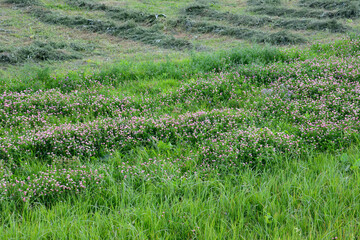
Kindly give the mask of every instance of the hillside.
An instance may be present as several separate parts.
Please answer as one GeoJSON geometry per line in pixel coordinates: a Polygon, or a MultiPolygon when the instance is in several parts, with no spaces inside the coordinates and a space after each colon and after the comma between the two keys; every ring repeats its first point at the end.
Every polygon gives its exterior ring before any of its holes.
{"type": "Polygon", "coordinates": [[[303,46],[315,41],[327,42],[331,40],[340,39],[350,32],[359,32],[360,24],[357,1],[348,1],[351,5],[338,4],[326,5],[326,1],[274,1],[270,2],[253,0],[245,1],[228,0],[224,1],[129,1],[61,0],[57,1],[49,0],[2,0],[0,10],[0,60],[4,74],[12,70],[16,72],[25,64],[29,67],[50,65],[59,69],[77,69],[83,66],[97,67],[104,62],[112,62],[124,59],[164,59],[169,56],[184,57],[190,52],[209,52],[247,46],[255,43],[285,46],[292,44],[303,46]]]}

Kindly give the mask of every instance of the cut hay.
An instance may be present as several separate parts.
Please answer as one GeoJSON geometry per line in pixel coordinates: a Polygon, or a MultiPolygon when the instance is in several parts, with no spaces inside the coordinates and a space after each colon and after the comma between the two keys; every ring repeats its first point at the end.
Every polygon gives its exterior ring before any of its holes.
{"type": "Polygon", "coordinates": [[[166,35],[153,28],[146,28],[138,26],[134,21],[129,21],[122,24],[117,24],[111,21],[105,21],[89,19],[79,16],[66,16],[56,13],[49,11],[45,11],[41,9],[37,9],[31,12],[34,15],[43,22],[51,24],[62,25],[72,28],[75,28],[98,33],[102,33],[111,35],[135,41],[138,41],[145,44],[157,46],[162,48],[171,49],[188,49],[192,48],[192,44],[186,40],[181,39],[177,39],[172,36],[166,35]]]}
{"type": "Polygon", "coordinates": [[[249,9],[249,11],[259,14],[263,14],[271,16],[285,17],[292,18],[316,18],[320,19],[327,18],[348,18],[354,19],[359,17],[360,15],[359,9],[346,8],[339,10],[332,11],[314,10],[310,10],[306,8],[297,9],[293,8],[278,7],[270,6],[261,6],[259,7],[254,7],[249,9]]]}
{"type": "Polygon", "coordinates": [[[306,42],[304,38],[286,31],[282,31],[275,33],[271,33],[258,30],[248,29],[249,28],[230,27],[218,24],[211,23],[202,21],[195,21],[185,18],[181,18],[175,21],[169,21],[170,27],[180,27],[185,30],[190,32],[203,33],[201,34],[211,33],[224,36],[229,36],[238,39],[250,40],[259,43],[267,43],[275,45],[283,45],[298,44],[306,42]]]}
{"type": "Polygon", "coordinates": [[[188,16],[195,17],[201,17],[206,18],[209,20],[222,21],[226,21],[236,26],[257,27],[271,26],[273,28],[277,28],[299,30],[316,30],[321,31],[328,30],[332,32],[345,32],[347,28],[345,26],[334,19],[328,19],[322,20],[298,18],[291,19],[287,18],[272,18],[268,16],[241,15],[238,15],[227,12],[221,12],[214,10],[207,6],[203,5],[193,5],[184,9],[184,13],[188,16]]]}

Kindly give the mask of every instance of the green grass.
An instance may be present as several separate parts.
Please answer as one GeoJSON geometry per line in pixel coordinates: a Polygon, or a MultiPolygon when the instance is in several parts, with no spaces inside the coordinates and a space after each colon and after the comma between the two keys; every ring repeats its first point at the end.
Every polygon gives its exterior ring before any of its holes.
{"type": "Polygon", "coordinates": [[[60,79],[64,79],[70,77],[72,81],[72,85],[67,85],[64,91],[74,90],[78,84],[91,86],[87,79],[90,78],[106,85],[117,85],[125,81],[148,79],[174,79],[181,80],[184,76],[191,77],[195,75],[214,71],[218,72],[223,70],[227,70],[240,64],[245,65],[255,63],[266,64],[279,61],[282,62],[290,61],[301,56],[301,52],[287,53],[271,47],[262,48],[258,46],[239,49],[233,49],[229,51],[221,51],[213,53],[194,54],[189,58],[176,61],[169,59],[163,61],[153,62],[147,61],[143,62],[123,61],[106,66],[102,66],[99,71],[90,73],[85,67],[79,74],[79,71],[73,71],[69,73],[61,74],[56,74],[56,80],[54,80],[55,75],[50,68],[43,68],[33,69],[27,70],[13,79],[6,78],[2,79],[3,85],[0,86],[1,90],[19,91],[27,89],[49,89],[58,87],[63,88],[60,84],[60,79]]]}
{"type": "MultiPolygon", "coordinates": [[[[7,39],[16,39],[13,45],[0,45],[0,61],[12,56],[13,61],[2,65],[0,73],[0,232],[1,239],[359,239],[360,149],[359,94],[360,88],[360,39],[355,33],[338,40],[344,34],[297,32],[310,40],[320,38],[307,45],[291,45],[285,48],[266,45],[253,45],[246,41],[234,41],[232,36],[211,36],[214,32],[198,33],[197,39],[192,39],[192,33],[169,27],[192,2],[188,1],[130,1],[106,2],[107,8],[130,18],[113,19],[97,1],[87,1],[97,7],[72,6],[68,1],[40,0],[35,7],[29,1],[16,1],[1,4],[0,13],[9,13],[6,19],[10,31],[0,38],[0,44],[7,39]],[[130,30],[141,29],[188,42],[195,49],[183,51],[168,49],[138,39],[134,42],[121,39],[119,35],[106,33],[105,27],[130,26],[130,30]],[[151,14],[168,11],[166,18],[154,24],[132,17],[140,12],[151,14]],[[99,21],[90,25],[88,20],[98,17],[99,21]],[[21,32],[21,28],[27,21],[30,27],[21,32]],[[64,59],[72,54],[82,59],[64,59]],[[324,43],[325,36],[331,36],[331,40],[324,43]]],[[[211,11],[227,17],[245,13],[245,1],[223,0],[208,3],[211,11]]],[[[298,4],[284,1],[262,1],[263,7],[271,4],[285,8],[298,4]]],[[[229,29],[231,24],[223,19],[210,24],[229,29]]],[[[268,29],[252,29],[256,32],[272,32],[268,29]]],[[[200,20],[208,27],[211,22],[200,20]]],[[[279,34],[280,42],[285,35],[279,34]]]]}
{"type": "MultiPolygon", "coordinates": [[[[257,172],[246,168],[238,173],[229,173],[224,176],[215,176],[203,181],[194,175],[182,180],[176,179],[172,180],[162,179],[161,174],[157,180],[144,181],[135,179],[126,179],[119,184],[115,176],[117,170],[111,167],[105,170],[106,184],[100,194],[95,195],[91,192],[56,203],[50,208],[38,204],[30,208],[25,205],[21,210],[2,202],[1,207],[2,212],[0,233],[4,238],[29,239],[49,238],[54,239],[184,239],[329,239],[336,237],[340,239],[358,239],[359,233],[357,217],[360,211],[358,203],[360,176],[359,168],[357,164],[360,160],[360,152],[358,148],[353,148],[340,155],[325,154],[313,155],[303,160],[280,158],[275,164],[264,171],[257,172]]],[[[156,170],[162,171],[161,165],[156,170]]]]}

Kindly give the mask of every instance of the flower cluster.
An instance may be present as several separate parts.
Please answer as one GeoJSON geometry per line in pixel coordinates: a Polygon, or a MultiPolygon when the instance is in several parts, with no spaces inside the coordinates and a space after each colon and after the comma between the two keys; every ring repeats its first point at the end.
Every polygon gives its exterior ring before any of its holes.
{"type": "Polygon", "coordinates": [[[300,142],[296,136],[287,134],[283,132],[274,132],[267,128],[258,128],[253,127],[243,130],[239,129],[233,132],[225,133],[213,138],[208,139],[203,143],[199,145],[200,149],[200,156],[203,160],[199,167],[204,167],[203,172],[208,168],[232,168],[236,167],[240,164],[244,166],[263,165],[272,161],[275,155],[289,153],[295,155],[299,155],[303,149],[300,146],[300,142]]]}
{"type": "Polygon", "coordinates": [[[181,115],[177,117],[164,116],[159,118],[134,117],[130,119],[120,118],[109,118],[85,123],[69,124],[43,128],[40,132],[38,129],[26,131],[24,135],[19,136],[15,138],[9,137],[1,138],[0,149],[1,158],[10,158],[19,153],[42,158],[46,157],[63,156],[71,157],[74,156],[82,156],[87,157],[96,156],[100,156],[105,152],[113,150],[120,150],[125,151],[137,146],[146,146],[151,145],[154,139],[175,143],[194,143],[228,130],[235,129],[247,122],[248,116],[252,114],[246,111],[228,109],[214,110],[209,112],[203,111],[181,115]]]}
{"type": "Polygon", "coordinates": [[[44,201],[50,201],[55,200],[68,194],[79,193],[90,187],[99,189],[103,178],[103,175],[96,170],[87,169],[84,165],[76,168],[57,168],[56,166],[52,166],[49,170],[30,175],[28,177],[21,179],[16,178],[11,178],[7,180],[3,179],[0,183],[0,197],[4,198],[8,198],[25,202],[44,201]]]}
{"type": "Polygon", "coordinates": [[[137,110],[130,107],[130,98],[124,98],[120,99],[115,96],[105,96],[96,90],[92,90],[74,91],[70,93],[63,93],[57,89],[53,89],[45,91],[39,91],[7,92],[0,94],[0,127],[5,128],[24,130],[36,128],[40,126],[49,126],[57,124],[61,121],[72,122],[76,122],[82,119],[95,119],[99,117],[106,116],[110,117],[122,115],[133,115],[137,110]]]}
{"type": "MultiPolygon", "coordinates": [[[[44,91],[3,92],[0,97],[0,160],[39,159],[53,159],[57,157],[71,158],[75,156],[81,159],[106,156],[115,151],[125,155],[135,148],[156,149],[160,145],[185,146],[193,151],[191,157],[187,156],[144,161],[140,166],[128,164],[119,166],[118,178],[123,179],[136,176],[149,180],[159,174],[170,180],[180,171],[183,178],[200,171],[206,173],[214,169],[221,169],[225,170],[242,166],[264,165],[272,161],[276,155],[300,155],[307,150],[343,149],[357,139],[360,132],[360,58],[353,56],[336,56],[329,58],[299,60],[288,63],[276,63],[266,66],[253,65],[243,66],[236,71],[205,74],[198,78],[186,82],[181,87],[151,95],[144,93],[140,93],[133,97],[118,97],[100,88],[88,89],[64,93],[55,89],[44,91]]],[[[18,197],[34,196],[34,181],[45,183],[44,187],[36,191],[37,196],[42,192],[51,195],[44,179],[54,176],[53,172],[41,173],[28,179],[8,180],[12,179],[4,169],[2,175],[1,185],[3,195],[10,186],[22,190],[16,193],[18,197]]],[[[47,183],[56,185],[58,192],[80,191],[86,183],[79,179],[88,174],[78,170],[70,173],[69,178],[65,177],[68,172],[74,170],[65,169],[64,172],[57,170],[58,177],[47,183]],[[66,184],[72,185],[71,189],[65,188],[66,184]]]]}

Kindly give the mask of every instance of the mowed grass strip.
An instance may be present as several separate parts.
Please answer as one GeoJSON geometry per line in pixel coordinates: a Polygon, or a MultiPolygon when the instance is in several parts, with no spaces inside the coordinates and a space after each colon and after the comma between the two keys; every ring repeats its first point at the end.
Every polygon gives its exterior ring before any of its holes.
{"type": "Polygon", "coordinates": [[[302,0],[300,1],[299,2],[299,6],[303,7],[314,8],[330,10],[345,9],[350,9],[359,10],[359,2],[354,0],[344,0],[346,1],[340,0],[334,0],[336,1],[328,0],[302,0]]]}
{"type": "Polygon", "coordinates": [[[237,26],[260,27],[269,26],[273,28],[278,28],[298,30],[312,30],[323,31],[328,30],[332,32],[345,32],[347,28],[336,20],[335,19],[327,20],[306,19],[302,18],[298,19],[280,18],[275,19],[267,16],[243,15],[239,15],[226,12],[220,12],[212,9],[206,5],[191,5],[184,9],[184,13],[188,16],[198,16],[217,21],[226,21],[232,24],[237,26]]]}
{"type": "Polygon", "coordinates": [[[105,11],[107,15],[111,18],[122,21],[125,21],[132,20],[138,23],[151,24],[152,24],[156,23],[157,19],[163,18],[165,17],[166,19],[166,15],[162,14],[158,15],[154,14],[150,14],[143,12],[133,10],[124,8],[109,6],[105,4],[91,1],[81,0],[68,0],[67,2],[69,5],[83,9],[101,11],[105,11]]]}
{"type": "Polygon", "coordinates": [[[51,24],[62,25],[72,28],[76,28],[88,31],[99,33],[107,34],[122,38],[140,42],[146,44],[152,45],[163,48],[183,50],[192,48],[192,44],[187,40],[179,39],[169,35],[166,35],[155,29],[140,27],[133,21],[126,22],[121,25],[111,21],[105,21],[89,19],[79,16],[69,16],[54,12],[41,8],[33,8],[30,13],[38,18],[40,21],[51,24]]]}
{"type": "Polygon", "coordinates": [[[40,4],[39,1],[35,0],[5,0],[5,3],[15,4],[19,6],[25,6],[38,5],[40,4]]]}
{"type": "Polygon", "coordinates": [[[62,42],[55,42],[35,41],[30,44],[26,46],[22,47],[14,48],[5,48],[0,50],[0,63],[9,64],[16,64],[31,61],[37,62],[46,61],[64,61],[74,59],[78,59],[82,58],[84,52],[92,51],[96,46],[89,44],[83,44],[75,42],[70,43],[70,44],[62,42]]]}
{"type": "Polygon", "coordinates": [[[257,43],[266,43],[274,45],[283,45],[298,44],[305,43],[307,40],[303,37],[299,35],[291,33],[287,31],[282,30],[282,31],[272,33],[259,30],[251,29],[242,27],[238,27],[226,26],[221,24],[204,21],[198,21],[189,19],[184,17],[174,20],[168,21],[168,25],[172,27],[178,27],[186,31],[205,34],[208,33],[225,36],[229,36],[237,39],[241,39],[253,41],[257,43]]]}
{"type": "Polygon", "coordinates": [[[315,9],[301,8],[289,8],[278,6],[271,6],[265,5],[263,6],[253,7],[249,8],[249,11],[254,13],[267,15],[271,16],[275,16],[291,18],[304,18],[302,17],[311,18],[324,19],[328,18],[349,19],[355,19],[359,18],[360,14],[359,9],[354,8],[335,10],[331,11],[315,9]]]}

